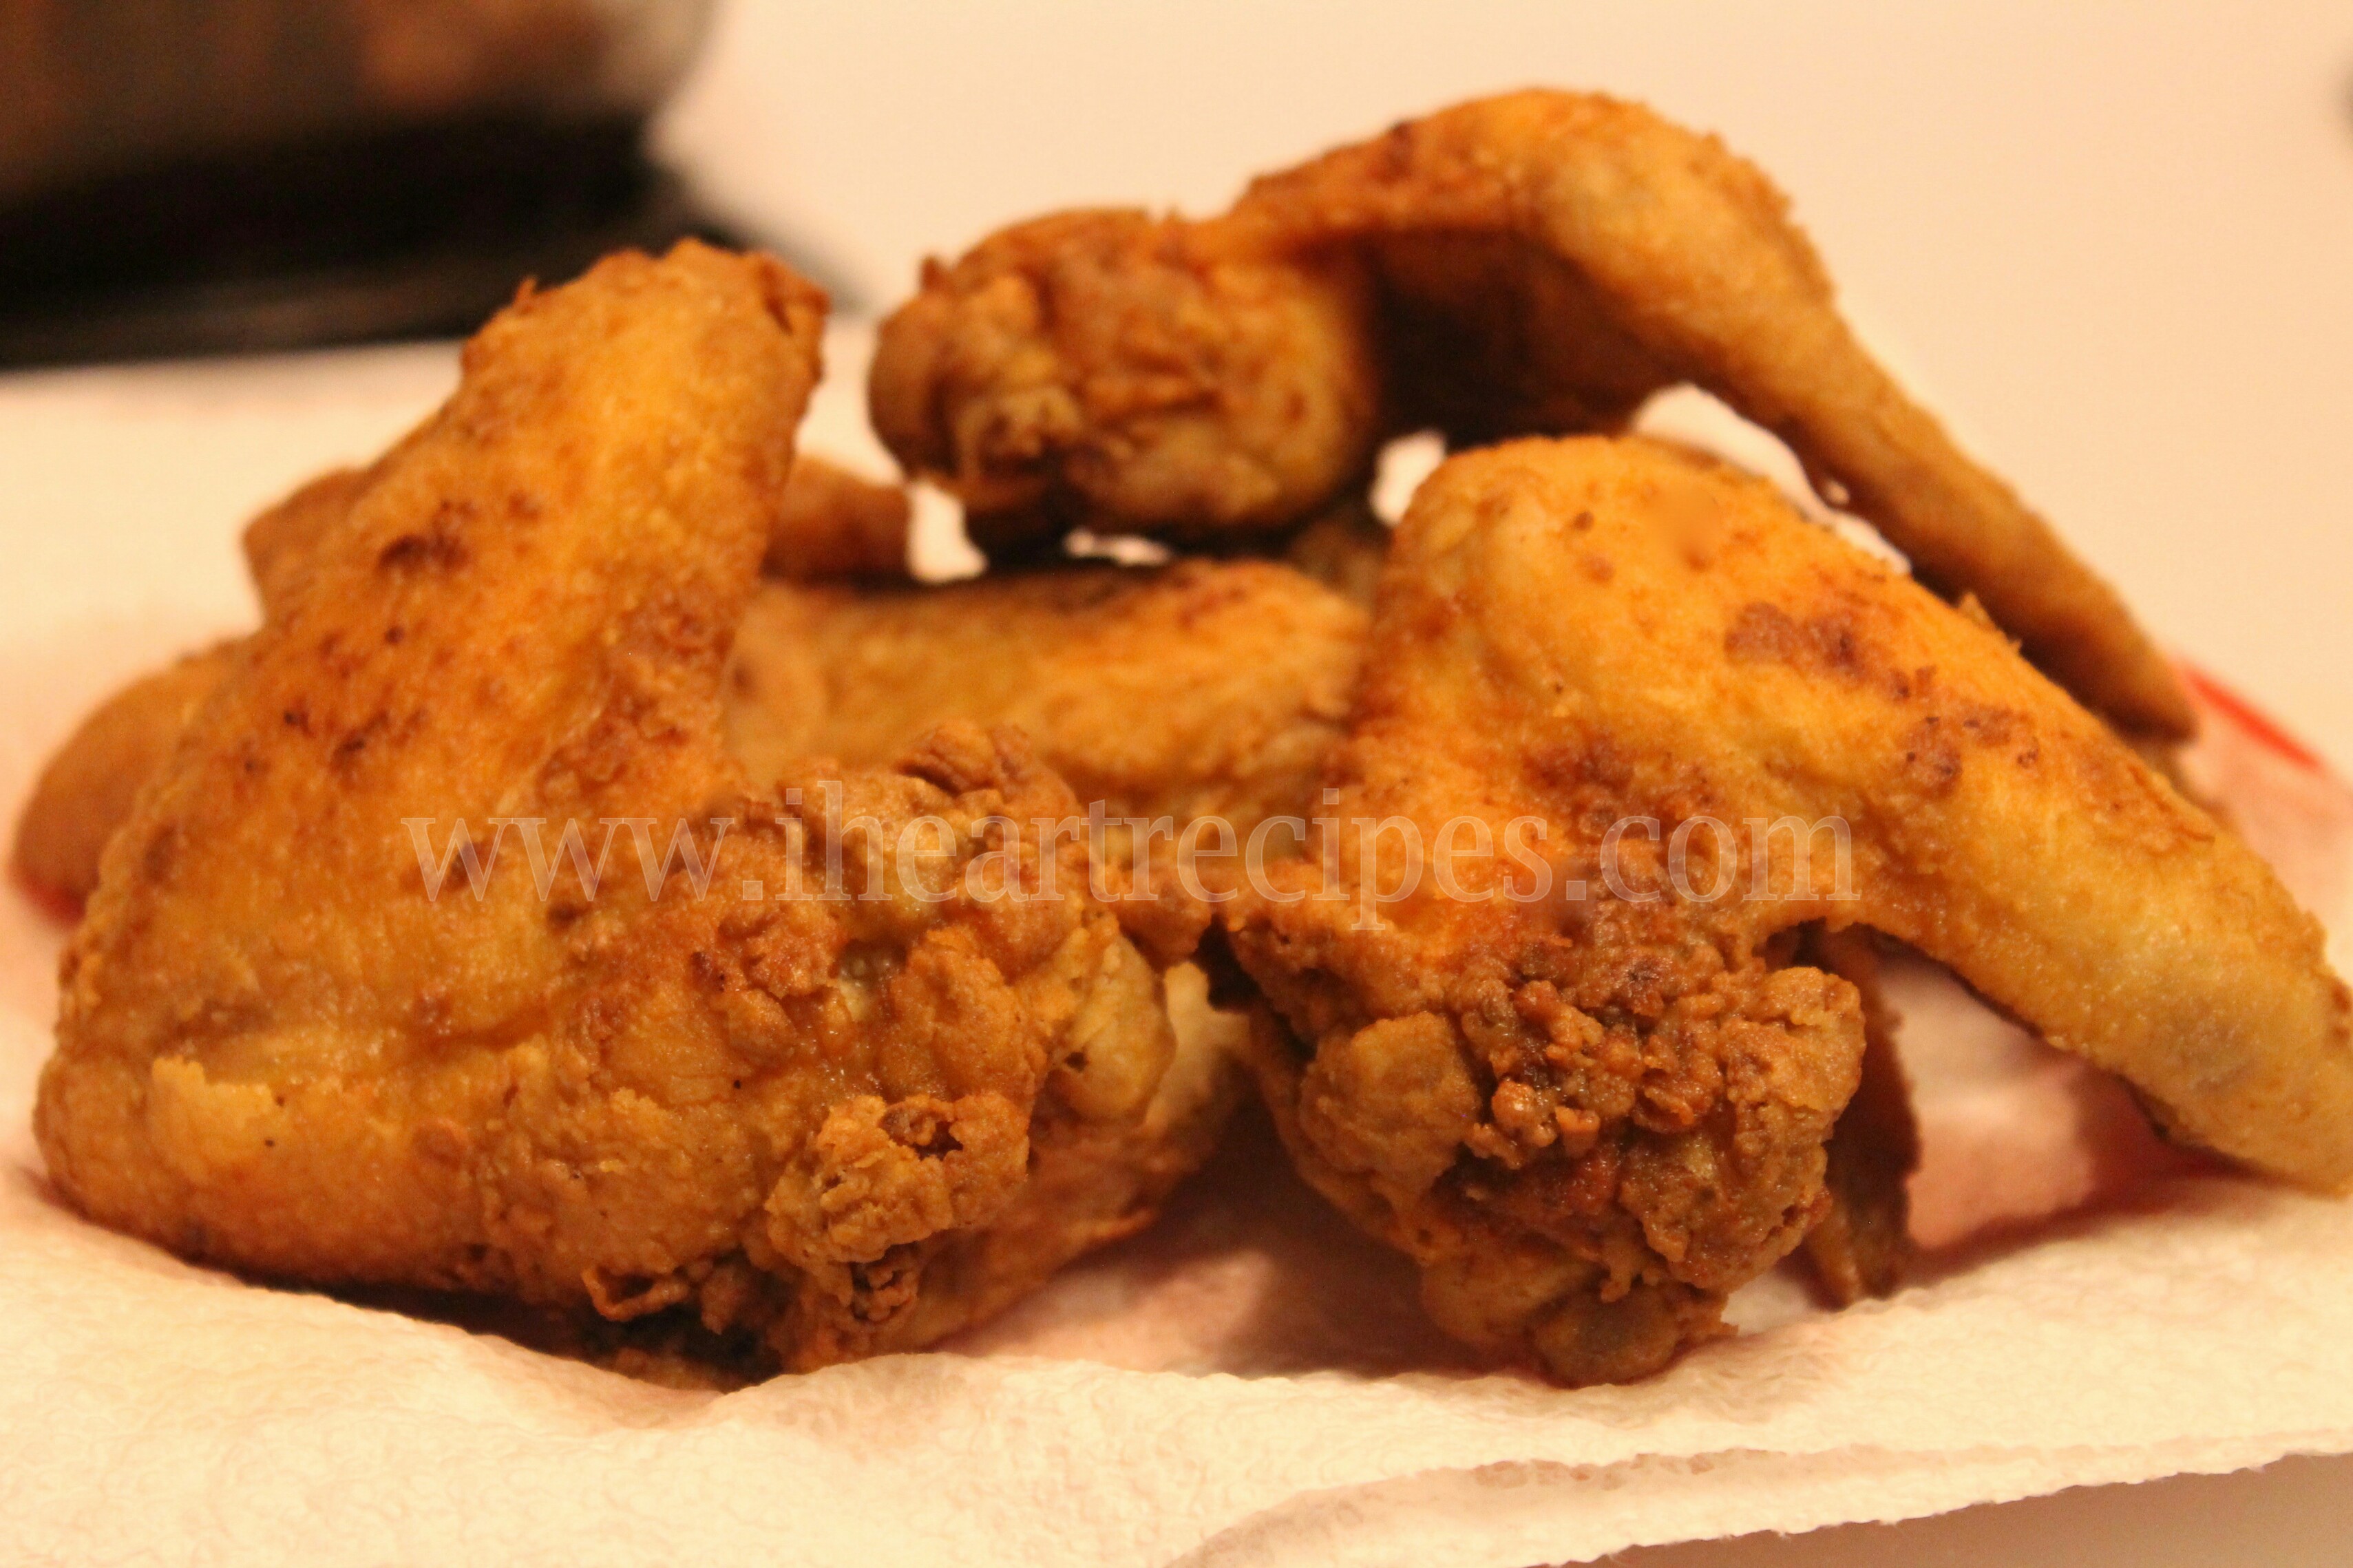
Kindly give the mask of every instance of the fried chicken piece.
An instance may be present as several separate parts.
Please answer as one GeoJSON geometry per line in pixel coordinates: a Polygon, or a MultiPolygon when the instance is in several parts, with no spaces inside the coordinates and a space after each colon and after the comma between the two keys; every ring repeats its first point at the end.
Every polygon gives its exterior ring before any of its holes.
{"type": "Polygon", "coordinates": [[[926,263],[919,294],[882,324],[870,379],[870,411],[876,431],[911,473],[935,478],[964,501],[969,535],[986,550],[1093,521],[1118,533],[1141,523],[1176,536],[1293,523],[1367,475],[1378,434],[1377,374],[1361,324],[1371,304],[1363,268],[1345,255],[1327,261],[1271,252],[1240,230],[1109,210],[1061,214],[1004,229],[952,266],[926,263]]]}
{"type": "Polygon", "coordinates": [[[1345,745],[1332,768],[1337,826],[1229,908],[1230,949],[1300,1044],[1262,1027],[1256,1066],[1307,1176],[1421,1266],[1432,1316],[1460,1337],[1576,1383],[1638,1376],[1715,1329],[1725,1296],[1795,1247],[1830,1211],[1824,1148],[1858,1090],[1867,1048],[1864,1004],[1850,981],[1788,959],[1795,926],[1874,927],[1948,964],[1997,1006],[2131,1083],[2167,1130],[2265,1172],[2330,1188],[2353,1181],[2353,1054],[2345,987],[2325,967],[2321,933],[2259,862],[1988,629],[1798,514],[1763,482],[1659,443],[1591,437],[1515,443],[1451,458],[1419,493],[1392,548],[1345,745]]]}
{"type": "MultiPolygon", "coordinates": [[[[723,728],[732,753],[759,781],[813,753],[860,767],[888,765],[945,718],[1025,727],[1064,776],[1082,779],[1113,823],[1104,843],[1123,871],[1132,867],[1133,835],[1120,818],[1170,819],[1148,847],[1164,853],[1198,816],[1221,815],[1244,839],[1266,816],[1310,813],[1324,751],[1336,740],[1364,632],[1364,613],[1285,567],[1260,561],[1191,561],[1152,571],[1089,566],[938,587],[764,583],[738,634],[724,689],[723,728]]],[[[1140,1127],[1098,1126],[1063,1116],[1032,1136],[1039,1161],[1026,1194],[989,1228],[987,1247],[997,1252],[1045,1243],[1067,1252],[1070,1237],[1110,1238],[1134,1229],[1208,1153],[1235,1099],[1235,1079],[1213,1018],[1175,1007],[1176,992],[1199,981],[1189,966],[1169,975],[1178,1058],[1140,1127]]],[[[81,793],[80,822],[49,791],[19,825],[20,840],[67,864],[62,891],[77,903],[95,883],[102,840],[126,814],[136,782],[159,763],[228,660],[226,648],[204,665],[205,688],[177,706],[145,699],[153,678],[119,697],[51,764],[52,772],[105,784],[81,793]],[[152,760],[90,738],[143,721],[152,760]]],[[[1150,869],[1176,908],[1116,906],[1166,962],[1184,956],[1207,914],[1183,893],[1164,855],[1150,869]]],[[[807,510],[771,534],[770,563],[781,540],[839,537],[846,531],[807,510]]],[[[981,1268],[992,1300],[1029,1277],[981,1268]]],[[[799,552],[791,569],[807,573],[813,555],[799,552]]]]}
{"type": "MultiPolygon", "coordinates": [[[[2195,721],[2170,667],[2116,596],[2002,481],[1970,459],[1867,353],[1835,310],[1827,273],[1766,175],[1723,147],[1634,105],[1592,95],[1532,90],[1455,106],[1256,183],[1225,216],[1192,225],[1125,217],[1132,241],[1106,242],[1103,214],[1032,222],[987,240],[953,268],[927,268],[920,294],[884,326],[871,376],[877,428],[904,463],[953,487],[982,515],[1068,491],[1124,520],[1115,531],[1278,526],[1308,516],[1360,473],[1378,428],[1296,416],[1299,409],[1377,408],[1390,431],[1435,426],[1457,443],[1620,426],[1652,392],[1685,381],[1703,386],[1788,442],[1827,497],[1875,524],[1939,593],[1973,594],[2042,668],[2124,730],[2179,739],[2195,721]],[[1295,356],[1270,378],[1257,355],[1219,350],[1276,338],[1258,300],[1280,296],[1286,256],[1319,279],[1349,279],[1299,318],[1295,356]],[[1164,381],[1182,390],[1183,443],[1139,435],[1128,399],[1095,391],[1164,381]],[[1219,481],[1274,447],[1299,482],[1250,489],[1219,481]],[[1251,308],[1238,308],[1202,280],[1211,266],[1246,274],[1251,308]],[[1177,459],[1220,501],[1207,506],[1170,468],[1177,459]],[[1254,395],[1230,374],[1252,376],[1282,396],[1254,395]],[[1121,328],[1140,318],[1155,326],[1131,342],[1121,328]],[[1349,268],[1369,268],[1377,289],[1359,288],[1349,268]],[[1084,289],[1059,286],[1065,269],[1082,275],[1084,289]]],[[[1051,507],[1023,513],[1036,528],[1067,521],[1051,507]]],[[[984,544],[1023,524],[992,515],[984,544]]]]}
{"type": "Polygon", "coordinates": [[[127,818],[140,784],[162,768],[190,719],[218,683],[236,652],[232,642],[184,657],[169,667],[141,678],[110,698],[88,716],[44,768],[18,821],[10,860],[14,875],[46,903],[78,910],[96,885],[100,855],[117,827],[127,818]]]}
{"type": "Polygon", "coordinates": [[[912,737],[946,718],[1018,726],[1083,803],[1102,802],[1109,818],[1169,818],[1176,831],[1204,816],[1220,816],[1244,839],[1269,816],[1303,815],[1312,806],[1325,752],[1338,740],[1363,642],[1365,612],[1303,574],[1273,562],[1186,559],[1151,570],[1094,564],[999,574],[942,586],[769,584],[755,599],[739,638],[728,694],[729,742],[755,778],[793,755],[819,752],[861,766],[899,753],[912,737]]]}
{"type": "MultiPolygon", "coordinates": [[[[943,728],[887,773],[803,763],[775,795],[754,791],[721,743],[720,689],[731,636],[751,596],[816,363],[822,296],[776,262],[685,243],[661,261],[620,255],[566,288],[522,298],[468,345],[462,385],[311,544],[308,584],[248,642],[106,851],[100,887],[63,962],[58,1048],[42,1075],[35,1129],[58,1189],[91,1216],[193,1258],[290,1280],[483,1292],[623,1322],[670,1312],[776,1366],[805,1367],[925,1342],[1005,1298],[1138,1212],[1124,1195],[1063,1223],[1021,1205],[1032,1162],[1082,1186],[1095,1141],[1148,1117],[1173,1046],[1155,976],[1086,891],[1084,846],[1025,838],[1008,826],[1075,807],[1013,732],[943,728]],[[594,841],[598,825],[637,843],[570,857],[565,829],[594,841]]],[[[1103,1173],[1137,1190],[1124,1158],[1103,1173]]]]}

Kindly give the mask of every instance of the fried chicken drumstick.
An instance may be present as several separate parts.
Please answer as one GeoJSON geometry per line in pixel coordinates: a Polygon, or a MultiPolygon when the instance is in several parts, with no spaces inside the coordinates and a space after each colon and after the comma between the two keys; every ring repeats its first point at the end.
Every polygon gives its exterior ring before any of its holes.
{"type": "Polygon", "coordinates": [[[1083,845],[1027,843],[1002,825],[1074,810],[1069,793],[1011,731],[941,729],[887,773],[805,762],[775,795],[754,788],[723,745],[720,691],[730,639],[751,597],[816,362],[821,297],[778,264],[687,244],[662,261],[618,256],[569,287],[522,299],[470,343],[457,395],[372,472],[207,699],[107,850],[100,886],[65,957],[58,1051],[42,1076],[36,1131],[58,1189],[91,1216],[192,1257],[282,1279],[479,1291],[620,1321],[665,1314],[767,1366],[803,1367],[926,1342],[1002,1305],[1082,1247],[1136,1227],[1172,1173],[1131,1148],[1140,1137],[1182,1142],[1156,1096],[1173,1047],[1155,976],[1086,890],[1083,845]],[[452,830],[494,847],[492,817],[546,825],[553,865],[491,849],[476,894],[452,830]],[[625,842],[600,879],[560,847],[564,825],[647,824],[634,867],[625,842]],[[849,897],[791,899],[836,875],[849,897]],[[913,824],[919,854],[878,854],[913,824]]]}
{"type": "Polygon", "coordinates": [[[1362,1224],[1419,1259],[1431,1313],[1464,1340],[1579,1383],[1640,1376],[1718,1329],[1723,1302],[1831,1213],[1824,1146],[1862,1079],[1867,1020],[1855,985],[1797,958],[1800,926],[1877,929],[1947,963],[1994,1005],[2132,1084],[2166,1131],[2270,1173],[2326,1187],[2353,1183],[2353,1057],[2345,986],[2325,966],[2321,934],[2263,865],[1987,628],[1798,514],[1764,483],[1680,449],[1635,439],[1518,441],[1450,459],[1411,503],[1382,583],[1348,740],[1327,779],[1340,795],[1310,852],[1228,912],[1232,953],[1271,1004],[1254,1048],[1263,1088],[1303,1173],[1362,1224]]]}

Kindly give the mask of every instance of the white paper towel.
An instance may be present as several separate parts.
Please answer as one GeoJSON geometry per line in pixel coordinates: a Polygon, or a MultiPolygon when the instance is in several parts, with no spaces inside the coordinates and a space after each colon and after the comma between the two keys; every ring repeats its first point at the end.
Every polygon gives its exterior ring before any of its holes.
{"type": "MultiPolygon", "coordinates": [[[[1760,1281],[1735,1304],[1747,1331],[1637,1387],[1563,1393],[1516,1376],[1477,1375],[1418,1315],[1409,1268],[1352,1234],[1284,1173],[1253,1124],[1155,1232],[1090,1260],[954,1352],[843,1367],[719,1397],[652,1388],[447,1326],[241,1283],[90,1226],[47,1194],[26,1127],[34,1076],[48,1047],[58,928],[14,894],[0,898],[0,1555],[9,1560],[372,1563],[1402,1563],[1515,1567],[1641,1543],[1913,1515],[2081,1484],[2243,1467],[2292,1452],[2353,1451],[2353,1208],[2226,1175],[2157,1145],[2114,1087],[1999,1024],[1925,968],[1898,977],[1928,1133],[1917,1228],[1931,1247],[1914,1286],[1891,1300],[1824,1314],[1788,1276],[1760,1281]]],[[[46,377],[0,389],[0,444],[20,510],[39,502],[0,648],[0,800],[13,812],[39,758],[111,682],[243,614],[228,533],[237,512],[323,461],[364,456],[447,385],[446,357],[408,352],[203,374],[46,377]]],[[[2346,797],[2226,718],[2208,768],[2309,899],[2342,896],[2346,797]]],[[[854,456],[863,434],[838,395],[818,421],[818,444],[854,456]]]]}

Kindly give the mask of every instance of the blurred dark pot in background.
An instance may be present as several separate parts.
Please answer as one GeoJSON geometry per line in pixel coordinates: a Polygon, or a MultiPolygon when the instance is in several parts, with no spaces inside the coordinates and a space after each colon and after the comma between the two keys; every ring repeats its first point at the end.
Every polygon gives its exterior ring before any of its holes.
{"type": "Polygon", "coordinates": [[[681,183],[644,156],[643,125],[685,70],[708,28],[708,0],[0,0],[0,364],[239,351],[470,331],[527,276],[558,279],[619,245],[658,247],[687,233],[732,238],[695,213],[681,183]]]}

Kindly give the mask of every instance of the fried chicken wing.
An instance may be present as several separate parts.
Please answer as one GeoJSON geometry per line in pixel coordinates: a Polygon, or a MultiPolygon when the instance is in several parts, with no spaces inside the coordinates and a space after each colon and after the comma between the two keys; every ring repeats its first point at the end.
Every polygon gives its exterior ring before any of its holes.
{"type": "MultiPolygon", "coordinates": [[[[1432,1315],[1470,1342],[1536,1361],[1570,1383],[1638,1376],[1716,1329],[1724,1297],[1791,1248],[1831,1211],[1825,1149],[1862,1080],[1868,1027],[1857,986],[1799,958],[1799,926],[1873,927],[1945,963],[1993,1004],[2131,1083],[2166,1130],[2264,1172],[2330,1188],[2353,1182],[2353,1054],[2345,987],[2325,966],[2320,932],[2260,862],[1987,628],[1798,514],[1763,482],[1657,442],[1589,437],[1514,443],[1451,458],[1419,492],[1392,547],[1327,823],[1309,852],[1229,907],[1231,952],[1281,1016],[1261,1026],[1255,1064],[1303,1172],[1353,1215],[1420,1260],[1432,1315]]],[[[1846,1186],[1867,1208],[1883,1175],[1846,1186]]]]}
{"type": "Polygon", "coordinates": [[[1715,140],[1677,128],[1640,106],[1592,95],[1532,91],[1464,103],[1255,183],[1227,215],[1196,224],[1084,215],[1023,225],[984,243],[954,267],[927,268],[920,293],[885,326],[871,375],[877,427],[905,464],[955,487],[987,521],[982,542],[1068,520],[1039,499],[1069,491],[1135,531],[1276,526],[1308,516],[1359,474],[1379,433],[1436,426],[1457,443],[1619,426],[1652,391],[1692,381],[1787,440],[1826,495],[1877,525],[1938,592],[1974,595],[2039,666],[2125,730],[2179,739],[2195,721],[2170,667],[2115,595],[2003,482],[1968,458],[1864,351],[1834,308],[1828,275],[1767,178],[1715,140]],[[1134,384],[1164,388],[1185,410],[1180,441],[1137,419],[1134,384]],[[1279,331],[1261,301],[1282,296],[1285,258],[1305,271],[1290,292],[1321,301],[1279,331]],[[1259,471],[1273,449],[1294,482],[1236,487],[1219,477],[1259,471]],[[1250,279],[1243,306],[1202,280],[1214,265],[1250,279]],[[1278,373],[1229,343],[1296,345],[1278,373]],[[1300,410],[1375,409],[1383,424],[1300,417],[1300,410]],[[1172,468],[1220,496],[1210,507],[1172,468]]]}
{"type": "Polygon", "coordinates": [[[770,792],[754,789],[722,744],[720,691],[731,637],[750,599],[815,366],[822,297],[779,264],[685,244],[662,261],[617,256],[571,286],[522,299],[468,345],[460,389],[311,541],[306,584],[245,644],[106,851],[99,888],[63,961],[58,1048],[42,1075],[35,1130],[58,1190],[92,1216],[185,1254],[278,1279],[485,1292],[617,1321],[679,1320],[773,1366],[802,1367],[929,1342],[1027,1288],[1078,1248],[1140,1222],[1165,1173],[1117,1138],[1183,1112],[1160,1096],[1173,1045],[1155,976],[1087,892],[1083,844],[1024,838],[1010,826],[1076,807],[1014,732],[942,728],[884,773],[803,761],[770,792]],[[1025,1195],[1033,1167],[1088,1201],[1043,1206],[1025,1195]]]}

